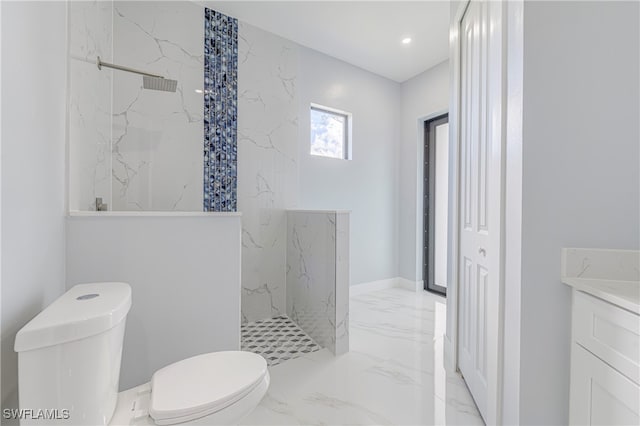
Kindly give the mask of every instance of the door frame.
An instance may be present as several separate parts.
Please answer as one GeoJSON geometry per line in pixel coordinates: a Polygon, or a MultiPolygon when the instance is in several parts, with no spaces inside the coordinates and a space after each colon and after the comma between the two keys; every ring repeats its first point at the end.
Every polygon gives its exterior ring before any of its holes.
{"type": "MultiPolygon", "coordinates": [[[[461,96],[460,80],[461,76],[461,23],[468,6],[472,0],[453,0],[451,4],[450,37],[450,98],[449,121],[449,152],[452,166],[449,171],[449,196],[448,257],[447,278],[448,282],[447,313],[447,331],[444,341],[444,355],[445,365],[449,370],[458,371],[459,298],[460,224],[460,173],[461,169],[460,158],[460,118],[461,96]]],[[[499,279],[497,292],[498,304],[497,309],[493,310],[488,328],[496,331],[489,346],[497,349],[496,358],[488,357],[488,365],[487,424],[501,424],[503,418],[504,330],[505,224],[505,182],[508,171],[506,167],[506,137],[507,98],[506,94],[507,80],[507,65],[506,47],[507,23],[512,19],[507,14],[507,2],[490,2],[492,26],[502,40],[498,53],[501,58],[501,67],[499,79],[501,88],[501,100],[500,104],[502,153],[501,160],[502,173],[500,209],[502,213],[501,234],[501,248],[499,256],[499,279]],[[493,20],[497,17],[498,23],[493,20]]]]}
{"type": "MultiPolygon", "coordinates": [[[[449,109],[440,109],[428,114],[421,116],[415,121],[416,131],[415,147],[416,160],[415,164],[416,172],[416,184],[415,196],[417,201],[415,208],[415,226],[417,238],[415,240],[415,266],[416,276],[420,278],[420,281],[416,282],[416,291],[422,291],[424,288],[424,280],[422,263],[423,261],[423,248],[424,244],[423,237],[423,231],[424,227],[423,220],[424,204],[423,206],[424,192],[423,184],[425,179],[423,175],[424,169],[424,153],[425,123],[438,117],[449,113],[449,109]]],[[[453,160],[449,156],[449,179],[453,166],[453,160]]],[[[452,217],[449,213],[449,223],[452,217]]],[[[451,196],[451,188],[448,195],[451,196]]],[[[449,252],[447,252],[447,259],[449,256],[449,252]]],[[[447,235],[448,240],[449,242],[449,235],[447,235]]],[[[449,206],[449,212],[451,211],[449,206]]]]}
{"type": "Polygon", "coordinates": [[[448,112],[443,112],[445,113],[423,120],[423,145],[422,149],[423,153],[422,166],[422,225],[422,266],[423,288],[426,291],[433,292],[446,298],[447,288],[435,284],[435,268],[429,269],[429,265],[433,265],[435,258],[434,251],[430,248],[435,246],[434,226],[435,220],[435,205],[431,202],[435,197],[435,164],[432,163],[435,161],[435,135],[433,135],[433,147],[430,140],[432,134],[429,129],[429,125],[434,123],[437,128],[438,123],[449,122],[449,116],[448,112]],[[428,212],[425,208],[425,204],[427,191],[429,195],[428,212]],[[425,177],[428,173],[429,188],[424,187],[425,177]],[[424,241],[426,236],[429,241],[424,241]]]}

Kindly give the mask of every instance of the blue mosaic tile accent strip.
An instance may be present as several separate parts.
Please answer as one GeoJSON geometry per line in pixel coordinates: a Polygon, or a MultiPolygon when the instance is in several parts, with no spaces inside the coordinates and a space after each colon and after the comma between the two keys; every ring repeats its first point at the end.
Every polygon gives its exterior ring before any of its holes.
{"type": "Polygon", "coordinates": [[[237,92],[238,46],[238,20],[205,7],[204,77],[204,211],[237,211],[237,92]]]}

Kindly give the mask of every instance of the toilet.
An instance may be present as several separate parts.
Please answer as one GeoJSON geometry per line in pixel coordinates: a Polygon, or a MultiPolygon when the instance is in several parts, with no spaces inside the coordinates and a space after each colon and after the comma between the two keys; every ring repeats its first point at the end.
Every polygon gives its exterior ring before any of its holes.
{"type": "Polygon", "coordinates": [[[119,282],[77,284],[51,304],[22,328],[16,335],[14,350],[18,352],[19,396],[20,409],[28,413],[20,421],[20,425],[195,425],[236,424],[256,407],[267,391],[270,379],[265,359],[259,355],[242,351],[226,351],[201,354],[166,366],[156,371],[149,382],[119,393],[118,387],[126,318],[131,306],[131,289],[128,284],[119,282]]]}

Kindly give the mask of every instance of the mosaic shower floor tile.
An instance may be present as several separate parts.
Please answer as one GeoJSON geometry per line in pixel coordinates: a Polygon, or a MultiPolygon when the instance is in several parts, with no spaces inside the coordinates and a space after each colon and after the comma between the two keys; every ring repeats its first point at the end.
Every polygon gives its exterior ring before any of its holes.
{"type": "Polygon", "coordinates": [[[241,349],[261,355],[266,359],[269,366],[274,366],[288,360],[297,358],[309,353],[317,351],[322,348],[287,316],[279,316],[274,318],[252,322],[242,325],[241,330],[241,349]]]}

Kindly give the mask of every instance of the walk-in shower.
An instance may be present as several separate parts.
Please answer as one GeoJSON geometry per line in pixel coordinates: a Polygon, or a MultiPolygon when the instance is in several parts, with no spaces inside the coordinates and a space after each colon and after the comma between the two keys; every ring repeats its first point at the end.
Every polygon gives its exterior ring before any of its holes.
{"type": "Polygon", "coordinates": [[[175,211],[202,212],[204,204],[204,83],[204,12],[202,7],[190,2],[101,2],[69,2],[69,211],[175,211]]]}

